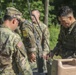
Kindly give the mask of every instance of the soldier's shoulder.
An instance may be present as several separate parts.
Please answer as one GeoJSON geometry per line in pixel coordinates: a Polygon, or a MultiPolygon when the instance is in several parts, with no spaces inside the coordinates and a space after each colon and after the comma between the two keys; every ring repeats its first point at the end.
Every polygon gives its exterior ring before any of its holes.
{"type": "Polygon", "coordinates": [[[42,22],[40,22],[40,26],[42,30],[48,29],[48,26],[42,22]]]}
{"type": "Polygon", "coordinates": [[[33,24],[29,21],[27,20],[26,19],[23,23],[24,26],[29,26],[27,25],[31,26],[33,24]]]}
{"type": "Polygon", "coordinates": [[[14,32],[13,33],[13,34],[15,37],[20,39],[20,35],[14,32]]]}
{"type": "Polygon", "coordinates": [[[13,35],[13,33],[11,29],[4,27],[2,27],[0,28],[1,32],[6,33],[8,35],[13,35]]]}
{"type": "Polygon", "coordinates": [[[3,32],[7,33],[6,32],[8,33],[6,34],[13,38],[17,39],[21,37],[16,33],[15,32],[10,30],[11,29],[7,29],[3,32]]]}
{"type": "Polygon", "coordinates": [[[8,36],[10,41],[14,41],[16,39],[20,39],[19,35],[15,33],[15,32],[10,29],[6,28],[0,28],[1,34],[5,35],[3,36],[8,36]]]}
{"type": "Polygon", "coordinates": [[[25,30],[29,31],[30,29],[32,32],[33,28],[32,23],[30,21],[26,20],[25,20],[22,25],[22,29],[25,30]]]}
{"type": "Polygon", "coordinates": [[[18,40],[16,39],[20,40],[21,39],[19,35],[20,34],[18,34],[13,31],[12,31],[8,34],[10,34],[10,38],[11,36],[14,40],[18,40]]]}
{"type": "Polygon", "coordinates": [[[14,45],[17,45],[20,41],[22,43],[21,37],[16,33],[14,31],[13,34],[14,45]]]}
{"type": "Polygon", "coordinates": [[[46,27],[48,26],[42,22],[40,22],[41,26],[46,27]]]}

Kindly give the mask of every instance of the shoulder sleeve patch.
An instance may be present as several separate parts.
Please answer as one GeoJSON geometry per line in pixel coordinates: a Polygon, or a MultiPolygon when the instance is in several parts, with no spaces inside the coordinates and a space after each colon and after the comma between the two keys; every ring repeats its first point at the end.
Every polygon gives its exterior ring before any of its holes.
{"type": "Polygon", "coordinates": [[[20,49],[23,45],[24,44],[20,41],[17,45],[20,49]]]}
{"type": "Polygon", "coordinates": [[[28,34],[26,30],[23,30],[23,35],[24,37],[28,36],[28,34]]]}

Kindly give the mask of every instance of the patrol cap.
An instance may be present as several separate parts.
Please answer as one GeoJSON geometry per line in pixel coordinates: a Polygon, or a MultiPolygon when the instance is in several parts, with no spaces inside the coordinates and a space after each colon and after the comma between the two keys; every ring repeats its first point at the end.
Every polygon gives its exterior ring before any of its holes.
{"type": "Polygon", "coordinates": [[[22,14],[20,11],[13,7],[7,7],[6,10],[5,15],[8,15],[14,18],[16,18],[20,20],[21,21],[23,21],[22,14]]]}

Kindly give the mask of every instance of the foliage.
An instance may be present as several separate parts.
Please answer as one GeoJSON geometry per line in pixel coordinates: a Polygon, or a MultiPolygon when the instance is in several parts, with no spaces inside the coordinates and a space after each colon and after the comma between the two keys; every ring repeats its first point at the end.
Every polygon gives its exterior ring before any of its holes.
{"type": "Polygon", "coordinates": [[[57,42],[59,32],[60,28],[60,26],[58,25],[55,26],[53,25],[49,27],[50,35],[50,46],[51,50],[54,48],[57,42]]]}
{"type": "MultiPolygon", "coordinates": [[[[57,25],[57,17],[56,19],[57,10],[58,8],[64,5],[67,5],[73,8],[75,11],[74,14],[76,12],[76,8],[75,10],[76,5],[76,0],[49,0],[49,10],[48,23],[50,25],[54,24],[57,25]]],[[[23,14],[23,15],[26,19],[30,19],[29,10],[27,1],[29,1],[27,0],[0,0],[0,18],[3,17],[4,12],[6,7],[11,6],[15,7],[20,10],[23,14]],[[1,14],[2,14],[2,15],[1,16],[1,14]]],[[[30,3],[31,10],[34,9],[38,9],[41,13],[41,18],[40,18],[43,22],[44,14],[44,1],[46,0],[29,0],[30,1],[29,5],[30,3]]],[[[75,14],[75,16],[76,16],[76,15],[75,14]]]]}
{"type": "Polygon", "coordinates": [[[57,12],[58,8],[65,5],[71,7],[74,11],[75,16],[76,16],[75,12],[76,14],[76,8],[75,10],[76,6],[76,0],[53,0],[55,8],[55,14],[57,14],[57,12]]]}
{"type": "Polygon", "coordinates": [[[31,6],[31,10],[38,9],[41,13],[41,18],[39,19],[43,20],[44,14],[44,5],[41,0],[37,0],[39,1],[32,1],[31,6]]]}

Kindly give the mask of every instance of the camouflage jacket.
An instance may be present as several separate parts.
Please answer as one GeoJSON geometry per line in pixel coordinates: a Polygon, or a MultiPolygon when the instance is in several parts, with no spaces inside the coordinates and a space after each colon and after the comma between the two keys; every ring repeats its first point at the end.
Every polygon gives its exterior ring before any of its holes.
{"type": "Polygon", "coordinates": [[[50,36],[49,31],[47,26],[41,22],[38,23],[40,24],[33,24],[34,34],[36,42],[37,50],[37,64],[38,72],[41,73],[46,73],[47,72],[46,61],[42,56],[47,54],[49,51],[49,45],[48,47],[49,43],[49,38],[50,36]]]}
{"type": "Polygon", "coordinates": [[[25,47],[26,47],[28,53],[31,52],[36,52],[36,43],[33,32],[33,28],[30,22],[26,20],[22,23],[22,24],[20,28],[17,28],[16,32],[21,36],[25,47]]]}
{"type": "Polygon", "coordinates": [[[18,75],[19,71],[20,73],[21,71],[22,75],[32,75],[32,70],[31,72],[30,66],[28,62],[28,61],[25,49],[20,37],[18,37],[20,36],[16,34],[8,28],[2,25],[2,27],[0,27],[0,75],[18,75]]]}
{"type": "Polygon", "coordinates": [[[37,47],[40,52],[40,53],[44,54],[43,53],[47,54],[49,51],[49,45],[48,47],[49,43],[49,38],[50,36],[48,28],[44,23],[40,22],[39,21],[39,26],[38,24],[34,24],[34,34],[37,45],[37,47]]]}
{"type": "Polygon", "coordinates": [[[59,54],[62,58],[66,58],[70,56],[73,56],[76,51],[76,20],[71,26],[70,28],[64,28],[62,25],[61,28],[60,33],[58,38],[58,42],[56,46],[53,51],[55,54],[59,54]]]}

